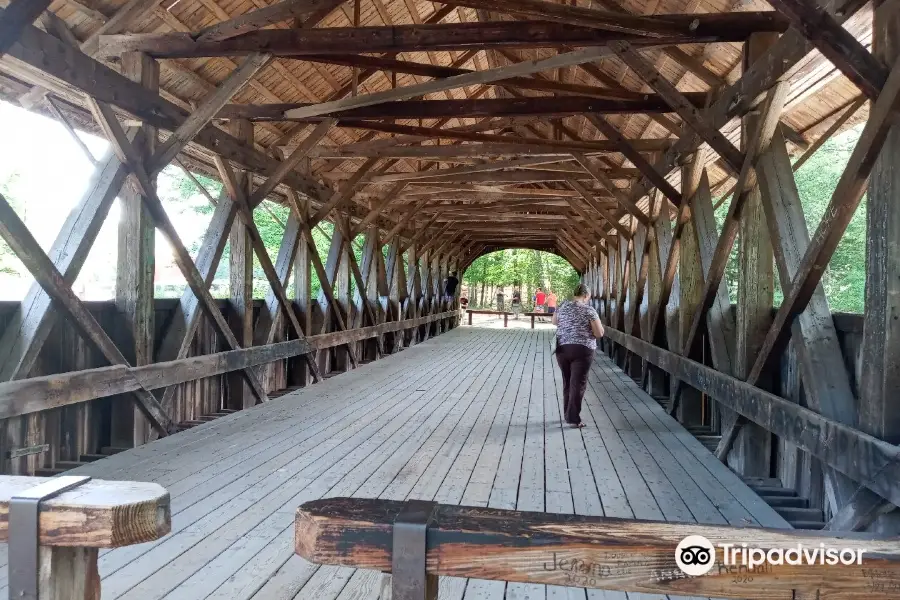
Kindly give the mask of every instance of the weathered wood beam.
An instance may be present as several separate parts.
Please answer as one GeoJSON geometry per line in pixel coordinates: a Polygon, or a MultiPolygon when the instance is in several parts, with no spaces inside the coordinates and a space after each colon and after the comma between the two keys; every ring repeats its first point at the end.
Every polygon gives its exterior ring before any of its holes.
{"type": "Polygon", "coordinates": [[[542,0],[524,0],[520,3],[516,0],[449,0],[447,4],[507,13],[520,16],[536,17],[540,19],[574,26],[595,28],[603,31],[629,33],[650,37],[659,37],[679,32],[690,31],[692,21],[683,17],[693,17],[699,15],[642,15],[636,16],[623,13],[568,5],[562,5],[542,0]]]}
{"type": "MultiPolygon", "coordinates": [[[[473,132],[450,131],[434,128],[395,124],[355,121],[341,121],[342,125],[346,127],[355,127],[391,133],[420,135],[428,136],[432,139],[449,139],[504,144],[519,144],[527,146],[538,146],[550,149],[559,149],[584,152],[595,152],[608,151],[610,144],[602,142],[587,142],[541,139],[511,135],[490,134],[473,132]]],[[[649,140],[645,143],[641,140],[637,140],[640,146],[652,146],[658,140],[649,140]]]]}
{"type": "MultiPolygon", "coordinates": [[[[216,331],[231,349],[239,349],[240,345],[208,290],[205,282],[180,239],[159,198],[143,163],[142,159],[126,135],[109,106],[92,98],[89,101],[96,118],[105,131],[112,146],[123,162],[127,164],[138,185],[144,199],[144,205],[153,218],[157,228],[163,235],[171,247],[174,260],[194,293],[200,300],[204,312],[212,321],[216,331]]],[[[260,402],[266,401],[266,394],[255,374],[249,371],[244,371],[243,375],[255,395],[260,402]]]]}
{"type": "Polygon", "coordinates": [[[158,149],[148,163],[148,171],[153,172],[158,172],[171,162],[184,146],[197,135],[224,106],[271,58],[267,55],[262,53],[251,55],[216,88],[215,92],[207,96],[201,104],[193,111],[158,149]]]}
{"type": "MultiPolygon", "coordinates": [[[[143,205],[143,201],[134,186],[123,186],[119,195],[120,210],[116,272],[115,304],[125,326],[115,328],[113,336],[129,362],[137,366],[153,363],[155,331],[154,315],[155,231],[153,220],[143,205]]],[[[150,425],[138,411],[114,402],[110,425],[113,443],[123,442],[126,447],[146,444],[151,434],[150,425]]],[[[131,53],[122,58],[122,73],[150,89],[159,89],[159,63],[143,54],[131,53]]],[[[145,125],[135,139],[142,156],[149,157],[155,152],[158,137],[156,129],[145,125]]],[[[47,98],[52,105],[52,96],[47,98]]]]}
{"type": "Polygon", "coordinates": [[[220,41],[203,40],[194,32],[181,33],[105,35],[100,40],[99,58],[110,59],[129,51],[145,52],[157,58],[188,58],[241,55],[251,52],[264,52],[283,57],[380,53],[391,55],[399,53],[427,51],[464,51],[473,48],[528,48],[573,46],[577,47],[602,46],[614,40],[625,40],[640,45],[663,45],[742,41],[756,31],[784,31],[787,27],[787,21],[776,12],[742,12],[738,13],[652,15],[638,18],[670,28],[667,32],[651,36],[638,32],[616,31],[599,31],[586,26],[532,21],[497,21],[447,24],[419,24],[382,27],[340,27],[300,29],[270,29],[255,31],[220,41]]]}
{"type": "MultiPolygon", "coordinates": [[[[89,181],[84,195],[68,216],[48,253],[55,267],[70,285],[76,280],[111,206],[128,176],[128,169],[113,153],[109,153],[101,162],[89,181]]],[[[27,377],[52,329],[58,315],[51,298],[39,284],[33,284],[15,312],[11,316],[0,340],[0,380],[5,381],[27,377]]]]}
{"type": "MultiPolygon", "coordinates": [[[[468,73],[474,70],[457,67],[428,64],[383,57],[375,57],[361,54],[305,55],[304,60],[352,67],[356,66],[391,72],[438,78],[448,77],[468,73]]],[[[586,96],[602,99],[640,99],[643,95],[629,90],[600,87],[533,77],[514,77],[492,84],[514,88],[586,96]]]]}
{"type": "Polygon", "coordinates": [[[375,166],[378,161],[378,158],[370,158],[356,170],[351,178],[345,182],[342,188],[331,196],[310,219],[309,224],[310,228],[314,227],[325,218],[334,210],[339,208],[352,198],[358,186],[375,166]]]}
{"type": "MultiPolygon", "coordinates": [[[[428,542],[423,560],[427,574],[516,582],[686,596],[690,595],[735,598],[852,597],[872,582],[872,569],[882,570],[878,576],[892,582],[900,571],[900,544],[892,537],[861,534],[829,537],[816,532],[664,522],[519,511],[360,498],[330,498],[307,502],[298,509],[295,524],[295,552],[312,563],[390,572],[393,566],[392,543],[400,516],[417,510],[427,522],[428,542]],[[833,576],[835,567],[827,564],[771,565],[753,569],[748,581],[736,581],[723,545],[741,547],[741,542],[774,556],[784,556],[784,550],[801,548],[862,550],[860,562],[840,567],[842,577],[833,576]],[[702,577],[686,577],[675,561],[682,540],[695,535],[708,539],[717,566],[702,577]]],[[[874,589],[871,598],[891,599],[891,591],[874,589]]]]}
{"type": "Polygon", "coordinates": [[[407,185],[407,181],[401,181],[396,184],[385,194],[383,198],[376,202],[356,226],[356,235],[362,232],[389,206],[397,202],[400,194],[407,185]]]}
{"type": "Polygon", "coordinates": [[[440,313],[417,320],[392,322],[376,326],[310,336],[302,340],[293,340],[152,364],[139,367],[116,365],[0,383],[0,418],[4,419],[84,402],[112,394],[132,393],[139,390],[158,390],[201,379],[250,368],[373,337],[394,331],[399,331],[449,316],[453,313],[440,313]],[[58,389],[65,389],[67,394],[59,394],[58,389]]]}
{"type": "Polygon", "coordinates": [[[346,0],[283,0],[266,7],[257,9],[234,18],[205,28],[194,34],[197,41],[210,42],[220,41],[253,31],[290,19],[297,19],[302,20],[320,11],[325,11],[329,12],[342,4],[346,0]]]}
{"type": "MultiPolygon", "coordinates": [[[[281,261],[282,267],[282,273],[278,272],[272,262],[260,233],[254,222],[252,209],[244,192],[238,185],[234,173],[229,165],[217,158],[217,165],[223,175],[223,182],[238,210],[251,241],[253,250],[257,257],[283,315],[287,319],[299,340],[303,340],[308,333],[301,326],[284,287],[289,274],[289,269],[294,257],[281,261]]],[[[307,361],[316,380],[321,380],[321,375],[316,368],[315,362],[308,356],[307,361]]],[[[271,332],[265,337],[270,338],[271,332]]]]}
{"type": "Polygon", "coordinates": [[[900,471],[900,448],[826,417],[816,412],[711,368],[608,327],[606,331],[607,337],[703,392],[788,442],[820,459],[826,464],[896,504],[900,499],[900,480],[894,478],[893,471],[900,471]]]}
{"type": "Polygon", "coordinates": [[[699,342],[708,311],[715,300],[736,238],[741,220],[741,210],[748,199],[752,189],[756,184],[756,175],[754,165],[759,155],[767,151],[779,122],[780,115],[789,91],[789,84],[779,83],[769,93],[755,132],[747,138],[749,143],[731,203],[709,268],[706,272],[701,299],[694,314],[686,339],[683,353],[688,357],[699,342]]]}
{"type": "Polygon", "coordinates": [[[286,159],[282,161],[276,170],[265,182],[255,189],[249,199],[248,203],[251,208],[255,208],[284,181],[287,176],[297,167],[304,158],[308,157],[313,148],[326,137],[336,123],[334,119],[325,119],[302,141],[286,159]]]}
{"type": "Polygon", "coordinates": [[[770,5],[790,20],[792,26],[800,32],[851,81],[867,96],[873,100],[877,98],[888,76],[888,69],[877,59],[849,32],[843,27],[815,0],[773,0],[770,5]]]}
{"type": "Polygon", "coordinates": [[[14,44],[25,27],[31,25],[50,4],[51,0],[13,0],[0,17],[0,57],[14,44]]]}
{"type": "MultiPolygon", "coordinates": [[[[421,119],[454,118],[547,117],[562,117],[587,113],[610,114],[659,112],[673,112],[672,108],[661,95],[646,94],[638,98],[623,98],[604,99],[581,96],[559,96],[555,97],[539,96],[516,98],[495,98],[448,100],[392,100],[375,105],[335,110],[331,116],[340,120],[339,125],[354,127],[362,124],[344,123],[349,119],[421,119]]],[[[285,104],[238,104],[226,105],[215,117],[219,119],[247,119],[253,121],[277,121],[316,122],[322,119],[315,116],[291,117],[293,110],[305,110],[318,105],[305,103],[285,104]]],[[[702,106],[706,99],[706,93],[687,92],[682,95],[693,105],[702,106]]],[[[460,129],[447,129],[446,131],[463,131],[460,129]]]]}
{"type": "Polygon", "coordinates": [[[47,104],[51,111],[63,126],[70,137],[76,144],[90,163],[96,167],[99,166],[99,162],[72,126],[65,114],[60,110],[58,102],[51,96],[47,96],[47,104]]]}
{"type": "MultiPolygon", "coordinates": [[[[808,407],[834,420],[851,425],[857,421],[856,404],[828,301],[822,288],[818,286],[805,310],[796,319],[792,328],[792,338],[800,364],[808,407]]],[[[783,289],[787,289],[802,257],[810,242],[802,205],[784,140],[776,133],[767,151],[760,155],[757,165],[762,204],[765,211],[780,281],[783,289]]],[[[856,484],[831,469],[826,469],[826,493],[832,504],[832,512],[837,513],[850,502],[858,507],[880,504],[881,498],[866,489],[859,490],[856,484]]],[[[858,530],[868,525],[864,515],[862,520],[841,523],[847,530],[858,530]]]]}
{"type": "MultiPolygon", "coordinates": [[[[855,404],[858,429],[893,444],[900,442],[900,420],[898,416],[898,399],[895,391],[898,387],[898,300],[900,289],[897,245],[900,233],[895,191],[898,180],[896,166],[900,143],[900,129],[894,116],[882,149],[871,170],[866,201],[866,242],[865,265],[866,278],[863,323],[863,337],[859,358],[862,368],[858,384],[859,398],[855,404]]],[[[853,521],[875,531],[897,535],[900,530],[900,520],[896,502],[878,504],[871,499],[855,497],[853,503],[853,521]],[[891,513],[874,521],[870,516],[890,509],[891,513]]],[[[899,20],[895,5],[892,11],[876,11],[873,21],[872,48],[877,60],[890,64],[900,60],[896,45],[899,20]]],[[[876,105],[885,93],[891,93],[886,83],[880,93],[876,105]]]]}
{"type": "MultiPolygon", "coordinates": [[[[601,117],[595,114],[587,114],[587,120],[608,140],[616,144],[620,152],[646,176],[674,206],[678,206],[681,200],[681,196],[662,174],[657,171],[653,164],[641,155],[637,147],[633,144],[634,140],[627,139],[620,132],[601,117]]],[[[629,205],[636,206],[627,199],[623,204],[627,210],[629,205]]]]}
{"type": "MultiPolygon", "coordinates": [[[[20,38],[9,50],[9,54],[43,77],[51,76],[102,102],[110,102],[151,125],[173,131],[188,117],[187,111],[133,82],[54,37],[30,25],[25,28],[20,38]]],[[[246,146],[216,127],[208,126],[198,133],[193,142],[260,174],[270,174],[277,169],[279,162],[254,148],[246,146]]],[[[292,187],[317,199],[330,194],[330,190],[316,181],[295,171],[286,180],[292,187]]]]}
{"type": "Polygon", "coordinates": [[[615,220],[610,213],[590,203],[588,199],[594,200],[588,190],[584,189],[577,181],[572,180],[567,182],[572,188],[579,193],[581,199],[571,198],[567,198],[567,201],[574,212],[583,219],[590,229],[600,238],[609,238],[609,232],[603,228],[598,220],[593,216],[582,206],[582,202],[588,203],[591,208],[602,220],[607,226],[615,228],[613,224],[615,220]]]}
{"type": "Polygon", "coordinates": [[[701,114],[699,109],[685,98],[683,94],[663,76],[643,57],[634,50],[631,45],[625,42],[612,42],[610,47],[615,51],[617,56],[630,68],[649,86],[665,99],[668,103],[690,127],[694,129],[721,157],[729,168],[735,173],[739,173],[744,162],[742,153],[728,140],[701,114]]]}
{"type": "MultiPolygon", "coordinates": [[[[81,335],[95,347],[112,364],[130,366],[115,344],[74,293],[70,285],[45,253],[22,221],[3,196],[0,196],[0,235],[10,247],[45,291],[69,317],[81,335]]],[[[136,404],[160,436],[168,435],[173,429],[173,424],[169,416],[153,395],[142,389],[133,392],[136,404]]]]}
{"type": "Polygon", "coordinates": [[[479,173],[544,165],[565,162],[567,159],[538,157],[538,158],[515,159],[511,160],[487,162],[483,164],[451,168],[411,172],[390,173],[383,175],[375,176],[370,179],[370,183],[378,183],[398,181],[406,182],[421,179],[429,179],[434,177],[475,174],[479,173]]]}
{"type": "Polygon", "coordinates": [[[535,61],[525,61],[511,65],[483,71],[478,71],[423,83],[364,95],[337,101],[321,103],[313,106],[285,111],[285,116],[289,118],[299,118],[319,116],[359,107],[370,106],[396,100],[401,100],[442,91],[500,80],[510,77],[527,75],[550,69],[590,62],[611,54],[607,47],[592,47],[535,61]]]}
{"type": "Polygon", "coordinates": [[[849,104],[829,126],[827,130],[822,133],[814,143],[809,146],[797,160],[793,162],[792,169],[795,172],[825,144],[838,131],[849,121],[868,100],[865,96],[862,96],[849,104]]]}
{"type": "MultiPolygon", "coordinates": [[[[762,95],[779,80],[787,76],[802,76],[795,66],[814,48],[797,29],[789,29],[780,39],[733,84],[719,94],[715,102],[704,111],[704,118],[713,128],[720,129],[733,119],[745,114],[762,99],[762,95]]],[[[680,157],[695,151],[702,142],[694,131],[690,128],[679,139],[657,162],[657,170],[667,175],[676,165],[680,157]]],[[[838,4],[825,7],[840,24],[846,22],[867,4],[861,0],[847,0],[838,4]]],[[[634,188],[632,200],[639,201],[653,186],[643,182],[634,188]]],[[[816,60],[805,64],[804,70],[814,69],[816,60]]],[[[875,12],[888,10],[883,3],[875,12]]]]}
{"type": "Polygon", "coordinates": [[[85,54],[92,57],[98,53],[100,36],[106,35],[117,34],[124,31],[128,26],[142,18],[155,9],[160,4],[161,0],[130,0],[120,7],[112,17],[107,20],[82,43],[80,47],[85,54]]]}
{"type": "Polygon", "coordinates": [[[829,262],[866,190],[866,183],[891,127],[893,106],[900,92],[900,60],[894,64],[881,93],[870,110],[869,118],[841,176],[826,210],[785,295],[749,375],[748,381],[756,381],[763,373],[770,359],[784,344],[789,334],[789,325],[805,308],[819,284],[829,262]]]}
{"type": "MultiPolygon", "coordinates": [[[[535,145],[519,144],[478,143],[449,145],[430,145],[388,148],[369,151],[359,151],[336,147],[319,147],[311,152],[311,158],[414,158],[449,159],[444,162],[455,162],[450,159],[469,158],[490,158],[501,156],[570,157],[573,149],[555,149],[541,144],[544,140],[535,140],[535,145]]],[[[657,140],[642,140],[649,145],[655,144],[657,140]]],[[[604,141],[595,142],[599,148],[605,147],[604,141]]],[[[586,154],[596,154],[593,150],[586,154]]],[[[603,152],[616,152],[611,149],[603,152]]]]}
{"type": "MultiPolygon", "coordinates": [[[[351,242],[341,234],[340,229],[334,228],[328,255],[326,259],[327,264],[323,264],[309,226],[310,219],[308,217],[300,220],[303,236],[305,241],[309,248],[313,268],[320,282],[320,293],[318,301],[323,314],[322,330],[323,334],[333,322],[340,332],[350,330],[343,316],[343,309],[335,295],[335,290],[342,254],[345,250],[345,245],[351,242]]],[[[359,366],[355,348],[349,341],[343,344],[352,367],[359,366]]],[[[323,356],[323,361],[327,361],[328,356],[323,356]]]]}

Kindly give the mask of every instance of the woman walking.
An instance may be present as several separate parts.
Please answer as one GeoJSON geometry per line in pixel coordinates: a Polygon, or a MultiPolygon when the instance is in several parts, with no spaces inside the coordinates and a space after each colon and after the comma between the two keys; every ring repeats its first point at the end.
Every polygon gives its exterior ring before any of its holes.
{"type": "Polygon", "coordinates": [[[596,340],[604,336],[604,330],[597,311],[588,304],[589,292],[584,284],[579,284],[575,289],[572,300],[564,302],[553,315],[552,323],[557,326],[557,346],[555,353],[563,377],[564,417],[566,422],[570,427],[579,428],[584,427],[580,414],[589,371],[597,345],[596,340]]]}

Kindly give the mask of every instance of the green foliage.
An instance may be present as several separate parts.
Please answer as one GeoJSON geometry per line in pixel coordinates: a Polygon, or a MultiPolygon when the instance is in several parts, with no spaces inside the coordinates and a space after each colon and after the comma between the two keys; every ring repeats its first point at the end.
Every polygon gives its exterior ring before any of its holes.
{"type": "MultiPolygon", "coordinates": [[[[566,260],[554,254],[528,249],[508,249],[487,254],[476,259],[463,275],[463,283],[469,289],[473,290],[469,301],[474,305],[480,301],[480,295],[474,294],[484,286],[503,287],[513,287],[521,290],[524,302],[530,299],[535,289],[540,286],[544,291],[554,290],[560,298],[567,297],[580,280],[580,276],[566,260]]],[[[493,300],[485,297],[486,304],[493,300]]]]}
{"type": "MultiPolygon", "coordinates": [[[[866,217],[865,197],[857,210],[835,252],[822,279],[822,284],[832,312],[864,312],[865,279],[866,217]]],[[[826,142],[795,174],[795,178],[810,236],[814,234],[862,130],[860,125],[826,142]]],[[[725,275],[731,301],[735,302],[737,298],[739,265],[738,258],[740,240],[739,236],[730,255],[725,275]]],[[[727,198],[714,213],[720,233],[731,199],[727,198]]],[[[774,305],[779,306],[784,297],[776,269],[774,296],[774,305]]]]}
{"type": "MultiPolygon", "coordinates": [[[[866,219],[866,198],[861,203],[836,249],[823,278],[822,283],[832,311],[855,312],[862,313],[864,309],[865,283],[866,219]]],[[[796,172],[796,181],[803,205],[806,220],[810,233],[814,233],[829,203],[833,192],[863,128],[857,126],[828,141],[796,172]]]]}

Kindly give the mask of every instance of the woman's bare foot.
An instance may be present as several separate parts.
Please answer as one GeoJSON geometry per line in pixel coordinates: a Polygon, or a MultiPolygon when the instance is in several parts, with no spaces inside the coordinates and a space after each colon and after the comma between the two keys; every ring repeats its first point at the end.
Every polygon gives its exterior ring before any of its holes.
{"type": "Polygon", "coordinates": [[[570,428],[584,428],[585,426],[586,425],[582,422],[580,422],[576,424],[570,423],[568,424],[570,428]]]}

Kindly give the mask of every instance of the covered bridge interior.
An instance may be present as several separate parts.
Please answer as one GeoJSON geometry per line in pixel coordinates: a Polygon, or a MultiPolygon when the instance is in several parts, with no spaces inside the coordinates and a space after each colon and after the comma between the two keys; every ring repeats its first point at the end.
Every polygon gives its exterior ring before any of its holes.
{"type": "MultiPolygon", "coordinates": [[[[362,598],[378,592],[375,573],[311,565],[293,554],[291,525],[300,502],[332,496],[428,499],[453,504],[702,523],[897,533],[900,360],[900,202],[900,131],[893,111],[900,91],[900,17],[896,2],[604,0],[0,0],[0,98],[59,120],[70,131],[100,133],[112,147],[95,165],[89,188],[50,248],[42,248],[8,201],[0,195],[0,236],[36,279],[23,301],[0,306],[0,473],[16,475],[90,474],[100,478],[158,482],[172,494],[173,534],[159,541],[100,554],[105,598],[362,598]],[[554,365],[552,328],[462,327],[457,296],[446,297],[442,282],[488,252],[526,247],[562,255],[579,273],[608,332],[590,374],[582,431],[562,428],[561,385],[554,365]],[[156,176],[170,164],[223,182],[208,231],[193,254],[184,246],[155,189],[156,176]],[[830,259],[865,195],[867,220],[865,314],[832,314],[821,283],[830,259]],[[832,137],[856,125],[863,129],[820,223],[808,228],[793,173],[832,137]],[[121,200],[115,300],[85,303],[72,287],[115,198],[121,200]],[[166,239],[188,286],[180,299],[153,299],[156,231],[166,239]],[[278,255],[269,256],[252,216],[265,199],[288,207],[278,255]],[[208,288],[221,260],[229,261],[230,298],[214,299],[208,288]],[[311,232],[326,220],[334,226],[327,255],[319,256],[311,232]],[[252,299],[254,259],[269,283],[265,299],[252,299]],[[736,251],[736,295],[729,294],[725,271],[736,251]]],[[[540,585],[442,578],[442,598],[627,597],[540,585]]]]}

